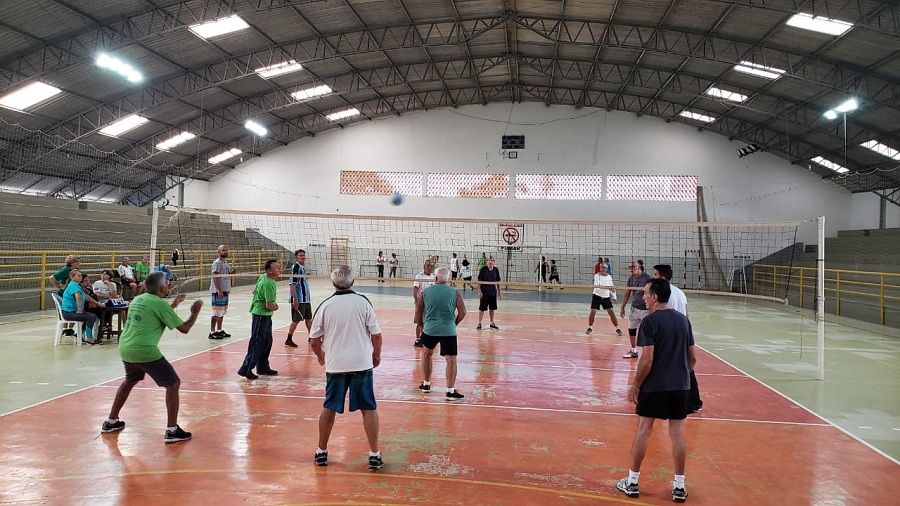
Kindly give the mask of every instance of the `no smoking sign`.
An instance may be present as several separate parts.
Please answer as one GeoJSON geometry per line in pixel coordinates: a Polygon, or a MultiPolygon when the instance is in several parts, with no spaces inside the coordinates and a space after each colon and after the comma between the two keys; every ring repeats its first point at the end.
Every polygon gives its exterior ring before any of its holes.
{"type": "Polygon", "coordinates": [[[524,235],[524,224],[520,223],[499,223],[500,235],[500,239],[504,245],[514,245],[520,242],[524,235]]]}

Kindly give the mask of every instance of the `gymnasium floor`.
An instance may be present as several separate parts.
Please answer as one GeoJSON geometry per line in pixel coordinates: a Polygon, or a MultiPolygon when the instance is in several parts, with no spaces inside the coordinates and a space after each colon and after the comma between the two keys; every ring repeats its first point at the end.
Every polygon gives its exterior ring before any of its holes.
{"type": "MultiPolygon", "coordinates": [[[[510,294],[496,317],[501,330],[475,332],[477,302],[471,291],[465,295],[471,312],[461,325],[458,389],[467,397],[460,403],[446,403],[439,388],[429,395],[419,394],[418,350],[412,347],[411,289],[369,285],[356,287],[373,301],[385,336],[382,366],[375,370],[385,468],[373,474],[366,469],[366,443],[359,414],[339,415],[329,448],[329,467],[320,469],[311,464],[324,388],[324,372],[306,346],[288,350],[281,345],[290,317],[286,308],[276,313],[272,364],[281,374],[250,382],[235,374],[246,347],[249,324],[247,287],[236,288],[225,327],[235,336],[220,342],[207,340],[209,306],[189,336],[167,332],[161,346],[182,378],[180,424],[195,435],[193,441],[164,445],[164,393],[149,380],[136,388],[121,415],[128,425],[122,432],[101,435],[99,431],[123,372],[114,346],[52,346],[54,315],[49,312],[0,317],[0,392],[0,440],[5,453],[0,468],[0,504],[344,504],[669,504],[672,467],[665,425],[657,425],[642,472],[640,499],[629,499],[615,489],[615,480],[625,474],[636,418],[623,396],[637,362],[622,359],[628,337],[616,337],[607,318],[599,313],[594,336],[584,336],[588,295],[551,291],[510,294]]],[[[891,504],[900,494],[900,336],[886,329],[847,322],[827,323],[826,382],[815,381],[815,328],[813,322],[798,315],[732,299],[702,299],[689,295],[691,317],[700,351],[697,372],[705,404],[701,415],[692,415],[686,426],[688,504],[891,504]]],[[[332,292],[325,280],[312,282],[314,304],[332,292]]],[[[433,382],[443,387],[443,361],[436,361],[433,382]]]]}

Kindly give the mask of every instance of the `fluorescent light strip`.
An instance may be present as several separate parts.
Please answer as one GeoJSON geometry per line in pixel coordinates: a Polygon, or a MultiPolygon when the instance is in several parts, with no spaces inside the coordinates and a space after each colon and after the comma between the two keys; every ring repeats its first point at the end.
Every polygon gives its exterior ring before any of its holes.
{"type": "Polygon", "coordinates": [[[260,77],[267,78],[302,70],[302,65],[293,60],[288,61],[265,67],[255,69],[255,73],[259,73],[260,77]]]}
{"type": "Polygon", "coordinates": [[[196,135],[192,133],[188,132],[183,132],[166,140],[156,145],[159,150],[168,150],[176,146],[184,143],[196,137],[196,135]]]}
{"type": "Polygon", "coordinates": [[[258,123],[252,120],[247,120],[244,126],[256,135],[261,137],[266,135],[267,131],[265,127],[258,123]]]}
{"type": "Polygon", "coordinates": [[[238,16],[234,15],[228,17],[204,23],[192,25],[188,28],[193,32],[200,37],[206,39],[244,29],[250,26],[238,16]]]}
{"type": "Polygon", "coordinates": [[[229,159],[242,153],[240,149],[236,148],[232,148],[229,150],[224,152],[210,158],[209,161],[212,164],[217,164],[221,162],[229,159]]]}
{"type": "Polygon", "coordinates": [[[299,100],[307,99],[331,93],[333,90],[329,86],[325,85],[319,85],[321,86],[312,87],[304,89],[299,90],[291,94],[295,98],[299,100]]]}
{"type": "Polygon", "coordinates": [[[677,115],[684,117],[695,120],[709,123],[715,120],[715,118],[705,115],[688,111],[682,111],[677,115]]]}
{"type": "Polygon", "coordinates": [[[873,151],[896,161],[900,161],[900,151],[894,149],[886,145],[873,140],[860,144],[860,145],[873,151]]]}
{"type": "Polygon", "coordinates": [[[815,163],[838,173],[845,173],[849,172],[849,169],[827,160],[820,156],[810,159],[815,163]]]}
{"type": "Polygon", "coordinates": [[[34,82],[0,98],[0,106],[6,107],[12,109],[22,111],[30,107],[46,100],[61,92],[61,90],[57,88],[42,82],[34,82]]]}
{"type": "Polygon", "coordinates": [[[787,25],[813,31],[837,36],[843,34],[852,28],[854,24],[820,16],[816,16],[804,13],[798,13],[793,16],[787,21],[787,25]]]}
{"type": "Polygon", "coordinates": [[[706,94],[717,98],[721,98],[729,101],[738,102],[742,102],[747,100],[748,96],[734,92],[729,91],[714,87],[711,87],[705,91],[706,94]]]}
{"type": "Polygon", "coordinates": [[[95,62],[99,67],[108,69],[116,72],[132,82],[140,82],[143,80],[143,76],[130,65],[118,59],[103,53],[100,53],[95,61],[95,62]]]}
{"type": "Polygon", "coordinates": [[[121,119],[105,127],[98,132],[102,134],[114,137],[133,129],[148,122],[147,118],[134,114],[132,114],[121,119]]]}
{"type": "Polygon", "coordinates": [[[359,115],[361,114],[359,110],[355,108],[350,108],[345,110],[336,112],[325,116],[332,121],[336,121],[347,118],[359,115]]]}
{"type": "Polygon", "coordinates": [[[761,65],[746,61],[742,61],[733,67],[737,71],[773,80],[780,78],[786,71],[785,70],[761,65]]]}

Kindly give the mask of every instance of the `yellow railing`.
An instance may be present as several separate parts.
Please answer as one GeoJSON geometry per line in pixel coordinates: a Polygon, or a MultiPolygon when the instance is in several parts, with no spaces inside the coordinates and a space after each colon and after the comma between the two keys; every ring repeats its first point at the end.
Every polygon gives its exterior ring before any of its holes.
{"type": "MultiPolygon", "coordinates": [[[[46,309],[46,292],[52,287],[47,278],[64,265],[65,257],[73,252],[58,250],[0,250],[0,292],[17,292],[21,298],[38,295],[40,309],[46,309]]],[[[123,257],[129,257],[132,267],[145,255],[149,256],[148,251],[130,250],[90,250],[74,252],[80,259],[79,269],[96,278],[103,269],[116,270],[123,257]]],[[[181,252],[177,266],[171,267],[177,276],[184,279],[196,278],[197,290],[207,290],[212,263],[218,256],[216,251],[204,251],[186,250],[181,252]]],[[[237,273],[262,273],[265,259],[274,258],[284,262],[284,250],[262,249],[230,249],[228,261],[237,273]]],[[[156,265],[163,263],[172,265],[171,252],[160,251],[156,260],[156,265]]]]}
{"type": "MultiPolygon", "coordinates": [[[[886,308],[900,308],[900,273],[890,273],[836,269],[825,269],[825,285],[826,299],[834,302],[834,314],[840,315],[842,301],[875,299],[879,310],[879,324],[885,324],[886,308]]],[[[815,267],[797,267],[762,264],[752,264],[751,288],[754,294],[763,294],[782,298],[787,294],[798,299],[800,307],[805,307],[806,300],[814,304],[817,275],[815,267]]]]}

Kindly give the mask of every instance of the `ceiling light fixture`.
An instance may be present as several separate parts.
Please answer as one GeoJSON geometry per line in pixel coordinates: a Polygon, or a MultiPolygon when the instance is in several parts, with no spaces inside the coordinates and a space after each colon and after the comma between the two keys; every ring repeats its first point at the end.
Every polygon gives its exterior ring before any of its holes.
{"type": "Polygon", "coordinates": [[[130,65],[116,58],[103,53],[102,53],[97,56],[95,62],[99,67],[111,70],[126,78],[128,81],[137,83],[143,80],[142,74],[136,70],[130,65]]]}
{"type": "Polygon", "coordinates": [[[253,133],[257,136],[261,137],[265,136],[268,131],[265,127],[258,123],[252,120],[247,120],[244,126],[253,133]]]}

